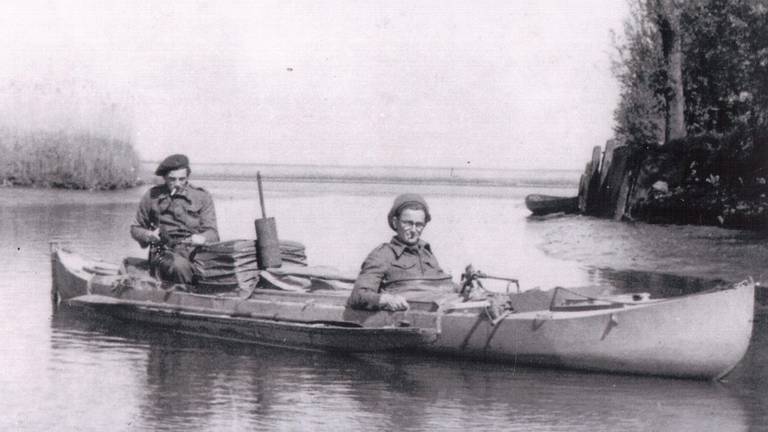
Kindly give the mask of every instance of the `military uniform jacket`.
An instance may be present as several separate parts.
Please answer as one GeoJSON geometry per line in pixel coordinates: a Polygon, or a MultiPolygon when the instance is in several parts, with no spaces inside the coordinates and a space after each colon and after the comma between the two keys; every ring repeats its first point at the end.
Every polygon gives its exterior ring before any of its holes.
{"type": "Polygon", "coordinates": [[[380,294],[384,292],[399,293],[402,288],[408,285],[415,286],[417,281],[425,281],[429,283],[443,283],[450,280],[450,276],[442,270],[428,243],[420,240],[418,244],[410,246],[402,242],[395,235],[389,243],[385,243],[373,250],[364,261],[348,302],[351,307],[374,309],[378,306],[380,294]]]}
{"type": "Polygon", "coordinates": [[[214,204],[211,195],[203,189],[188,184],[184,189],[171,196],[170,191],[166,185],[162,184],[151,188],[145,193],[140,202],[135,223],[131,228],[131,235],[145,248],[148,244],[148,232],[160,228],[162,239],[172,244],[193,234],[201,234],[206,238],[206,242],[215,242],[219,241],[214,204]]]}

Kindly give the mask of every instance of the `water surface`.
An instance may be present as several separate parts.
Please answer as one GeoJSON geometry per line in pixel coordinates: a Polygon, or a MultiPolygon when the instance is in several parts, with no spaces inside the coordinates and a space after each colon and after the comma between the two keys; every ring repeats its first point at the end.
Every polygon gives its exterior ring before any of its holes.
{"type": "MultiPolygon", "coordinates": [[[[49,298],[50,287],[49,240],[55,239],[84,254],[118,262],[124,255],[144,256],[127,232],[143,189],[112,193],[0,189],[0,239],[4,259],[0,264],[0,288],[6,295],[0,306],[0,376],[1,430],[288,430],[475,430],[479,429],[540,431],[603,430],[763,430],[768,422],[768,313],[757,314],[752,344],[744,360],[723,383],[715,383],[539,369],[453,359],[387,355],[334,355],[283,350],[213,340],[86,316],[66,308],[52,309],[49,298]]],[[[491,274],[520,278],[523,288],[598,285],[611,292],[643,290],[656,294],[677,295],[706,288],[720,280],[738,280],[749,275],[765,283],[768,242],[757,234],[706,227],[632,225],[578,216],[530,218],[522,200],[528,192],[571,194],[567,188],[542,190],[519,186],[488,187],[422,184],[406,188],[426,195],[434,217],[424,234],[445,268],[457,276],[468,263],[491,274]]],[[[395,194],[407,190],[402,184],[273,182],[265,184],[267,212],[278,220],[279,237],[304,242],[310,263],[332,265],[354,274],[368,251],[391,236],[384,217],[395,194]]],[[[254,181],[206,181],[201,184],[214,193],[222,238],[254,238],[253,220],[260,214],[254,181]]]]}

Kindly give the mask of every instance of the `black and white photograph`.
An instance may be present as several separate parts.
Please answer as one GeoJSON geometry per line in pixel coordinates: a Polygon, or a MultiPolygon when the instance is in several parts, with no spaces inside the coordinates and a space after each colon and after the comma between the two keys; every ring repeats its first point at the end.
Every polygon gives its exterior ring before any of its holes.
{"type": "Polygon", "coordinates": [[[251,0],[7,0],[0,3],[0,257],[0,431],[676,431],[768,431],[768,0],[325,0],[251,0]]]}

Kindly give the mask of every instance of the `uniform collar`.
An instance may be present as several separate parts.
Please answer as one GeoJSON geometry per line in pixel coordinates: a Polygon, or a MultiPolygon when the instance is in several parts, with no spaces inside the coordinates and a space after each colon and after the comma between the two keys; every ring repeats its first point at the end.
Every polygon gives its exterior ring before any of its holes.
{"type": "Polygon", "coordinates": [[[424,240],[420,239],[417,244],[412,246],[404,243],[396,236],[393,236],[390,243],[395,254],[398,258],[406,251],[410,251],[418,253],[420,249],[424,249],[431,252],[430,245],[426,242],[424,240]]]}

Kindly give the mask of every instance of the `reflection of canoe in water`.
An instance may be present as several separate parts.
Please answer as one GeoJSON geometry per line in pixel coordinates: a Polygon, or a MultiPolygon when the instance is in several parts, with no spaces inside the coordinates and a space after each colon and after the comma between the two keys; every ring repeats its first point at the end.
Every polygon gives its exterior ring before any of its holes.
{"type": "Polygon", "coordinates": [[[526,196],[525,203],[528,209],[535,215],[543,215],[562,212],[563,213],[574,213],[578,211],[578,197],[564,197],[536,194],[531,194],[526,196]]]}
{"type": "Polygon", "coordinates": [[[537,366],[560,367],[616,373],[628,373],[706,379],[718,378],[728,373],[745,354],[751,336],[755,286],[751,281],[716,290],[667,299],[651,299],[643,295],[610,296],[598,299],[569,295],[558,303],[558,293],[534,291],[511,295],[509,299],[514,309],[501,315],[489,314],[487,301],[461,302],[457,295],[445,295],[438,301],[412,301],[408,312],[377,312],[353,310],[345,306],[348,290],[334,290],[304,292],[256,289],[246,299],[236,294],[201,295],[177,290],[167,291],[153,281],[123,274],[117,268],[59,249],[52,256],[54,293],[64,302],[95,309],[118,318],[166,326],[176,330],[223,338],[291,347],[361,351],[373,349],[380,343],[387,349],[414,349],[427,352],[537,366]]]}

